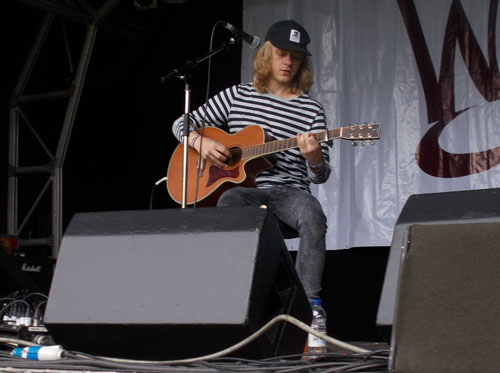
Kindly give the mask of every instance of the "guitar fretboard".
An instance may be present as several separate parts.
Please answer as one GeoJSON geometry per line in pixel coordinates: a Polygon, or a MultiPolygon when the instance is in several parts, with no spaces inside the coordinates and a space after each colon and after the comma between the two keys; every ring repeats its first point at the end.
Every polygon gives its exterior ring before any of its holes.
{"type": "MultiPolygon", "coordinates": [[[[267,155],[286,150],[296,148],[298,147],[297,137],[294,137],[283,140],[278,140],[264,143],[243,148],[242,151],[241,158],[250,158],[260,156],[267,155]]],[[[322,142],[334,139],[340,137],[341,128],[337,128],[332,130],[313,133],[313,135],[318,142],[322,142]]]]}
{"type": "MultiPolygon", "coordinates": [[[[380,137],[380,123],[369,123],[371,124],[354,125],[313,133],[313,135],[318,142],[323,142],[339,138],[341,138],[353,141],[362,140],[374,140],[380,137]]],[[[242,159],[247,159],[267,155],[286,150],[296,148],[298,147],[297,137],[293,137],[287,139],[268,142],[262,144],[258,144],[242,148],[236,148],[231,150],[232,153],[242,159]]]]}

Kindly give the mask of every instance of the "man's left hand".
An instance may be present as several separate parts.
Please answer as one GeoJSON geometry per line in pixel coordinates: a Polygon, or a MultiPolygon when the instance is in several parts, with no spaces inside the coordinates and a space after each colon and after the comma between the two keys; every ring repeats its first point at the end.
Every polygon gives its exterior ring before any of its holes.
{"type": "Polygon", "coordinates": [[[307,160],[311,166],[315,166],[320,165],[323,160],[323,156],[320,145],[319,143],[311,132],[307,131],[306,133],[302,134],[297,134],[297,139],[300,151],[307,160]]]}

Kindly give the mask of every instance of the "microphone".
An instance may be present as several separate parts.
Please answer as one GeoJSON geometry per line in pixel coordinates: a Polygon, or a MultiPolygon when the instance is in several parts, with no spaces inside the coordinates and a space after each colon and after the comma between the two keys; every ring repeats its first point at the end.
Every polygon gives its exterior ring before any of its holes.
{"type": "Polygon", "coordinates": [[[237,37],[242,39],[249,44],[251,49],[253,49],[257,48],[260,44],[260,39],[258,36],[254,36],[247,33],[237,28],[231,24],[227,22],[223,21],[222,24],[223,22],[224,27],[233,33],[237,37]]]}

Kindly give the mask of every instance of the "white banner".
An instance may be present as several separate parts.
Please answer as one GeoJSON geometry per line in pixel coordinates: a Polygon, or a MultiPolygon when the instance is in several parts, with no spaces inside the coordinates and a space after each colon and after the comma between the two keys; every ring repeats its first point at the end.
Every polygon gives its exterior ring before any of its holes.
{"type": "MultiPolygon", "coordinates": [[[[337,139],[330,153],[333,172],[328,182],[313,189],[328,217],[327,249],[336,249],[367,246],[389,246],[396,221],[408,197],[416,194],[500,187],[500,76],[498,70],[498,0],[273,0],[244,0],[243,30],[263,38],[270,24],[281,19],[294,19],[305,27],[313,40],[309,47],[315,72],[315,83],[309,93],[324,105],[329,127],[334,128],[363,122],[380,122],[381,138],[373,145],[352,147],[348,141],[337,139]]],[[[244,45],[242,60],[242,81],[251,81],[253,51],[244,45]]]]}

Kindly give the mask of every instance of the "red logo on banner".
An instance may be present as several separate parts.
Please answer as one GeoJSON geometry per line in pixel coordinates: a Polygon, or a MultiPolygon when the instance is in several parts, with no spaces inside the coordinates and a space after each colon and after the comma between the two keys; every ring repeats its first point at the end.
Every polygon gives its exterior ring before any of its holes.
{"type": "MultiPolygon", "coordinates": [[[[470,25],[460,1],[453,0],[450,10],[445,33],[440,70],[438,80],[434,70],[413,0],[398,0],[399,7],[402,14],[412,47],[421,79],[426,100],[428,121],[432,126],[421,140],[416,153],[417,163],[424,172],[435,177],[448,178],[465,176],[485,171],[500,163],[500,146],[487,150],[464,154],[447,152],[439,145],[439,138],[446,126],[451,125],[453,120],[470,109],[466,108],[456,111],[455,106],[454,86],[455,80],[454,68],[456,45],[458,44],[463,60],[472,81],[478,91],[487,102],[500,100],[500,76],[496,57],[495,34],[498,5],[498,0],[491,0],[489,9],[487,46],[488,52],[488,58],[484,57],[477,40],[470,25]]],[[[470,123],[471,126],[478,123],[470,123]]]]}

